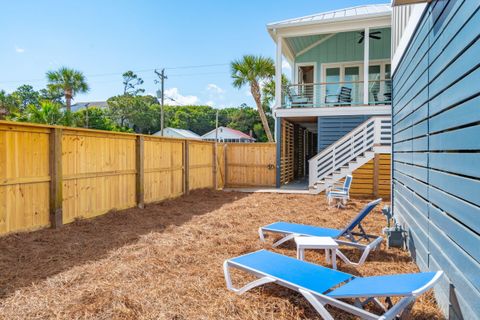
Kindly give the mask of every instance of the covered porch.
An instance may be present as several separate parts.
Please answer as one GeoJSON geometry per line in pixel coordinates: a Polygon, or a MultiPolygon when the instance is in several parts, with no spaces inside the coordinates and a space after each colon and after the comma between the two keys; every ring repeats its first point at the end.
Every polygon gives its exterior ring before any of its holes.
{"type": "Polygon", "coordinates": [[[391,73],[390,56],[391,8],[387,5],[370,5],[329,12],[277,22],[268,25],[268,30],[276,44],[276,83],[281,83],[282,66],[286,60],[291,67],[290,82],[287,86],[277,86],[275,94],[275,109],[308,108],[332,108],[389,106],[391,102],[391,73]]]}

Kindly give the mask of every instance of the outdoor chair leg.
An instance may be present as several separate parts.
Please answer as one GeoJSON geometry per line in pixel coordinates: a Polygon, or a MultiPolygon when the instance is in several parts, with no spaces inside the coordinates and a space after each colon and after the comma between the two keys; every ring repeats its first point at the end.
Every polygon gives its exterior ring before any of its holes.
{"type": "Polygon", "coordinates": [[[412,307],[416,297],[410,296],[402,298],[399,302],[398,302],[383,315],[383,319],[387,320],[394,319],[398,316],[403,316],[404,311],[408,311],[412,307]]]}
{"type": "Polygon", "coordinates": [[[273,247],[277,247],[282,244],[290,240],[291,240],[296,237],[300,235],[298,234],[289,234],[276,242],[271,246],[273,247]]]}
{"type": "Polygon", "coordinates": [[[320,296],[315,295],[303,289],[299,289],[299,291],[307,300],[314,308],[320,315],[324,319],[334,319],[330,313],[326,310],[325,305],[330,305],[336,307],[359,317],[366,320],[377,320],[382,318],[361,308],[362,307],[353,306],[345,302],[322,295],[320,296]]]}
{"type": "Polygon", "coordinates": [[[319,301],[314,295],[307,291],[300,289],[300,292],[307,300],[320,315],[324,320],[334,320],[333,316],[328,312],[324,306],[324,304],[319,301]]]}
{"type": "Polygon", "coordinates": [[[260,227],[258,230],[259,237],[262,242],[265,242],[265,238],[264,236],[263,229],[260,227]]]}
{"type": "Polygon", "coordinates": [[[230,274],[229,269],[228,261],[225,261],[223,266],[224,270],[225,282],[226,280],[227,289],[236,293],[236,294],[240,295],[256,287],[269,283],[275,282],[276,280],[272,278],[268,277],[263,277],[251,282],[240,288],[235,288],[232,283],[230,274]]]}

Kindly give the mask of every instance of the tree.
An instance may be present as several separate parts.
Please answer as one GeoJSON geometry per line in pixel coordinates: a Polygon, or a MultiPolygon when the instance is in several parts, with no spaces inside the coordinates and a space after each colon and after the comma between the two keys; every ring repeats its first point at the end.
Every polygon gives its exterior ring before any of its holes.
{"type": "Polygon", "coordinates": [[[250,91],[257,106],[257,110],[260,116],[261,121],[269,142],[273,142],[273,138],[270,129],[268,121],[262,103],[262,95],[261,84],[272,79],[275,73],[274,63],[272,59],[260,56],[246,55],[241,58],[241,59],[233,61],[231,64],[231,75],[233,79],[233,86],[239,89],[248,84],[250,87],[250,91]]]}
{"type": "MultiPolygon", "coordinates": [[[[265,84],[262,89],[263,99],[262,98],[262,103],[264,107],[264,109],[270,109],[271,102],[272,103],[275,99],[275,88],[276,86],[275,81],[273,78],[268,81],[265,84]]],[[[290,83],[286,75],[282,74],[282,88],[283,88],[287,87],[290,83]]]]}
{"type": "Polygon", "coordinates": [[[132,131],[127,128],[123,128],[119,126],[113,121],[108,116],[106,111],[101,108],[93,106],[94,107],[85,108],[73,113],[73,121],[75,126],[87,128],[100,130],[119,131],[132,131]]]}
{"type": "Polygon", "coordinates": [[[43,124],[54,125],[61,125],[65,124],[65,114],[61,110],[61,105],[57,103],[50,101],[42,101],[39,108],[36,106],[31,104],[27,106],[23,113],[18,114],[18,115],[14,120],[25,122],[30,122],[43,124]]]}
{"type": "Polygon", "coordinates": [[[155,97],[149,96],[134,96],[127,94],[128,95],[123,95],[112,97],[107,100],[108,106],[108,116],[121,127],[128,127],[132,128],[137,132],[148,133],[154,130],[159,116],[156,115],[157,109],[152,105],[157,105],[157,101],[155,97]]]}
{"type": "Polygon", "coordinates": [[[124,95],[128,95],[127,94],[135,96],[141,93],[145,93],[145,89],[139,88],[136,87],[139,86],[143,84],[144,82],[142,78],[138,77],[139,76],[132,71],[128,71],[122,74],[123,79],[124,91],[124,95]]]}
{"type": "Polygon", "coordinates": [[[12,97],[15,101],[19,110],[21,111],[26,109],[27,106],[31,104],[34,105],[38,105],[39,101],[40,95],[37,91],[35,91],[31,85],[26,85],[26,84],[17,88],[11,95],[12,97]]]}
{"type": "Polygon", "coordinates": [[[46,100],[54,102],[61,104],[63,104],[62,100],[64,96],[64,94],[62,90],[51,88],[44,88],[39,91],[39,100],[46,100]]]}
{"type": "Polygon", "coordinates": [[[49,83],[46,87],[53,92],[62,91],[64,95],[66,104],[66,108],[67,112],[71,112],[71,102],[77,93],[85,93],[89,91],[89,87],[86,81],[86,79],[82,72],[64,67],[62,67],[56,71],[51,71],[47,72],[47,79],[49,83]]]}
{"type": "Polygon", "coordinates": [[[7,117],[13,113],[18,111],[16,103],[12,96],[8,94],[3,90],[0,90],[0,119],[5,119],[3,118],[7,117]]]}

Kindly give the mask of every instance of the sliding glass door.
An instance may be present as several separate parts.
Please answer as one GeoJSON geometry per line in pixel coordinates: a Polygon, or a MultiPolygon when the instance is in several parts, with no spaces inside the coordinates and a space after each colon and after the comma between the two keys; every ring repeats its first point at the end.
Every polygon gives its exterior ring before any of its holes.
{"type": "MultiPolygon", "coordinates": [[[[353,63],[335,63],[322,65],[322,104],[329,106],[352,105],[364,105],[363,94],[364,90],[363,71],[363,62],[357,62],[353,63]]],[[[390,76],[391,70],[390,61],[372,61],[369,66],[368,73],[368,101],[370,105],[383,104],[389,104],[391,101],[391,83],[390,76]]]]}
{"type": "Polygon", "coordinates": [[[359,82],[362,74],[362,66],[359,64],[346,64],[344,65],[333,65],[324,68],[323,77],[325,90],[323,90],[325,97],[324,102],[327,106],[346,105],[350,105],[358,103],[359,99],[361,96],[361,86],[359,82]]]}

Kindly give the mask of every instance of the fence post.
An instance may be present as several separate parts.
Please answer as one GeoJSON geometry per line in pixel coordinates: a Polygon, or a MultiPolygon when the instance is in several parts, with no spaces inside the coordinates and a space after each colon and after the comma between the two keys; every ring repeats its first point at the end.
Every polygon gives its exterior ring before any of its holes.
{"type": "Polygon", "coordinates": [[[375,154],[374,157],[374,161],[373,180],[373,193],[374,197],[378,197],[379,191],[379,162],[380,164],[379,158],[379,154],[375,154]]]}
{"type": "Polygon", "coordinates": [[[224,169],[223,182],[223,188],[226,188],[227,186],[227,168],[228,170],[227,161],[227,148],[228,144],[226,143],[224,143],[223,152],[224,169]]]}
{"type": "Polygon", "coordinates": [[[144,209],[144,173],[145,175],[144,168],[144,136],[137,136],[136,141],[136,200],[138,208],[144,209]]]}
{"type": "Polygon", "coordinates": [[[212,167],[213,175],[212,173],[213,179],[213,186],[214,190],[216,190],[218,189],[217,184],[217,142],[214,142],[212,156],[213,161],[212,162],[213,166],[212,167]]]}
{"type": "Polygon", "coordinates": [[[49,213],[51,227],[56,228],[61,227],[63,223],[63,186],[62,163],[62,128],[52,128],[50,135],[49,153],[50,169],[50,194],[49,198],[50,208],[50,215],[49,213]]]}
{"type": "Polygon", "coordinates": [[[184,194],[188,195],[189,193],[189,141],[187,140],[185,140],[184,147],[184,152],[183,163],[184,171],[183,169],[184,175],[184,194]]]}

